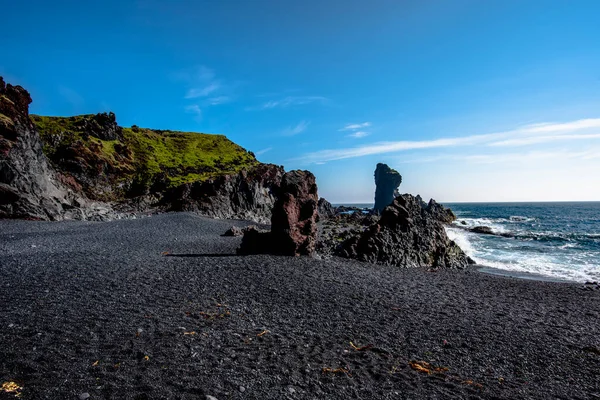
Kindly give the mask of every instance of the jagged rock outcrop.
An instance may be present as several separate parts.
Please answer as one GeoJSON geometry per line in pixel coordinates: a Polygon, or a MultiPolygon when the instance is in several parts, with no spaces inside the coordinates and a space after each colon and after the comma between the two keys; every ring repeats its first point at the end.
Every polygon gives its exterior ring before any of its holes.
{"type": "Polygon", "coordinates": [[[378,162],[374,175],[376,187],[374,210],[376,213],[380,213],[387,206],[391,203],[398,194],[397,190],[402,181],[402,177],[397,171],[392,169],[388,165],[378,162]]]}
{"type": "Polygon", "coordinates": [[[123,140],[123,131],[121,127],[117,125],[115,114],[113,112],[105,113],[99,113],[88,119],[82,119],[79,123],[81,130],[92,136],[102,140],[112,141],[115,140],[123,140]]]}
{"type": "Polygon", "coordinates": [[[329,201],[328,201],[324,198],[320,198],[318,202],[318,211],[320,219],[327,219],[332,217],[336,215],[335,209],[329,201]]]}
{"type": "Polygon", "coordinates": [[[378,263],[403,267],[458,268],[463,268],[473,261],[447,236],[443,225],[450,221],[450,212],[442,206],[432,200],[428,203],[423,202],[420,197],[406,194],[395,198],[391,205],[385,208],[379,221],[360,234],[352,237],[343,242],[335,253],[340,256],[373,263],[378,263]]]}
{"type": "Polygon", "coordinates": [[[167,211],[190,211],[217,218],[240,219],[249,220],[261,223],[269,223],[272,215],[272,209],[277,199],[284,171],[283,167],[270,164],[262,164],[249,171],[244,170],[236,174],[221,176],[201,182],[196,182],[179,186],[166,192],[160,204],[161,208],[167,211]]]}
{"type": "Polygon", "coordinates": [[[28,92],[20,86],[7,85],[0,76],[0,218],[25,218],[47,220],[53,220],[62,219],[66,211],[76,208],[81,200],[68,191],[57,179],[57,174],[48,163],[43,153],[41,140],[29,118],[29,105],[32,101],[28,92]]]}
{"type": "Polygon", "coordinates": [[[295,170],[287,173],[282,177],[278,198],[274,205],[272,212],[270,232],[261,232],[257,230],[251,230],[245,233],[238,254],[256,254],[265,253],[296,256],[313,254],[317,243],[318,194],[315,176],[308,171],[295,170]]]}

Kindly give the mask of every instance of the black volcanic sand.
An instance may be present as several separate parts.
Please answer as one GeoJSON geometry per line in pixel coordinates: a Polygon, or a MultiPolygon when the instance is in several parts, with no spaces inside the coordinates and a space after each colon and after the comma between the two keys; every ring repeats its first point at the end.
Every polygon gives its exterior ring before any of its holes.
{"type": "MultiPolygon", "coordinates": [[[[0,221],[0,384],[11,380],[22,386],[22,399],[205,399],[283,399],[492,398],[587,399],[600,397],[600,290],[587,290],[584,285],[533,281],[489,275],[472,270],[431,272],[369,265],[335,258],[328,260],[263,256],[232,256],[241,239],[219,236],[233,224],[243,226],[243,222],[213,220],[182,213],[106,223],[0,221]],[[412,369],[410,361],[428,361],[430,374],[412,369]]],[[[0,397],[14,398],[13,394],[2,393],[0,397]]]]}

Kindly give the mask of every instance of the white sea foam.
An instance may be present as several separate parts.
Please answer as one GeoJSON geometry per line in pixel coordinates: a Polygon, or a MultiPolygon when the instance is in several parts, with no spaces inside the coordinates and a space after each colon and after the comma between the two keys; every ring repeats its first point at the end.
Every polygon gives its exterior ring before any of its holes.
{"type": "Polygon", "coordinates": [[[471,234],[459,228],[446,227],[446,232],[450,240],[454,241],[467,255],[473,257],[475,251],[468,236],[471,234]]]}
{"type": "Polygon", "coordinates": [[[519,216],[510,216],[508,220],[510,222],[531,222],[536,221],[536,219],[531,217],[519,216]]]}
{"type": "MultiPolygon", "coordinates": [[[[554,253],[544,254],[519,251],[515,248],[524,244],[523,240],[518,240],[475,234],[460,228],[447,227],[446,231],[449,239],[453,240],[460,248],[478,264],[493,268],[512,272],[536,274],[554,278],[578,282],[595,281],[600,281],[600,264],[598,260],[583,253],[568,254],[568,250],[578,246],[574,243],[568,243],[560,247],[567,254],[559,255],[554,253]],[[489,240],[498,241],[494,247],[490,246],[489,240]]],[[[478,219],[476,223],[486,219],[478,219]]]]}
{"type": "Polygon", "coordinates": [[[462,218],[462,219],[454,221],[454,225],[461,226],[468,228],[472,228],[478,226],[486,226],[491,228],[494,233],[502,234],[508,232],[507,228],[500,223],[505,222],[509,220],[503,219],[477,218],[462,218]]]}
{"type": "Polygon", "coordinates": [[[487,260],[482,260],[479,262],[483,265],[501,270],[523,273],[535,274],[549,277],[578,282],[595,281],[600,280],[600,265],[579,266],[578,268],[569,267],[561,263],[557,263],[550,257],[533,257],[509,260],[510,257],[507,257],[507,261],[487,260]]]}

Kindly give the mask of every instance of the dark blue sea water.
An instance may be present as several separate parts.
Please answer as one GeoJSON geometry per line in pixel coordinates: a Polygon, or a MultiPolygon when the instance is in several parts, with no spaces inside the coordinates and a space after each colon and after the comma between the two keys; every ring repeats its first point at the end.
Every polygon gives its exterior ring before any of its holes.
{"type": "Polygon", "coordinates": [[[448,229],[448,235],[454,240],[473,258],[480,264],[503,270],[539,274],[549,277],[582,282],[600,280],[600,202],[558,202],[554,203],[472,203],[444,204],[453,210],[458,218],[454,223],[456,227],[448,229]],[[458,227],[488,226],[496,233],[504,236],[489,235],[470,233],[458,227]]]}
{"type": "Polygon", "coordinates": [[[458,218],[453,227],[447,228],[448,236],[479,264],[514,273],[528,273],[540,275],[550,278],[581,282],[590,281],[600,281],[600,202],[555,202],[549,203],[450,203],[443,204],[455,212],[458,218]],[[463,228],[488,225],[497,235],[488,235],[469,232],[463,228]]]}

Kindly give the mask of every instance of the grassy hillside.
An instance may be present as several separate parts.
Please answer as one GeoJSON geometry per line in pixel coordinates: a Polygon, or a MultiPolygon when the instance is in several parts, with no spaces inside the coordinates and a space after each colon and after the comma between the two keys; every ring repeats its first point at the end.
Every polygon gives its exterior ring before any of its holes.
{"type": "Polygon", "coordinates": [[[147,191],[153,186],[158,186],[157,190],[175,186],[185,183],[202,180],[222,174],[234,173],[259,164],[253,153],[247,151],[222,135],[145,129],[136,127],[128,128],[118,127],[114,121],[105,125],[99,124],[96,115],[84,115],[72,117],[52,117],[32,115],[31,119],[35,124],[44,144],[44,152],[61,172],[74,177],[89,194],[101,197],[101,193],[112,192],[109,197],[121,192],[117,197],[138,194],[139,191],[147,191]],[[105,132],[118,132],[116,140],[106,140],[105,132]]]}

